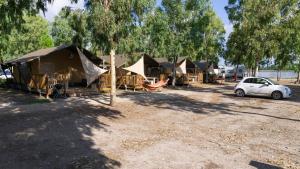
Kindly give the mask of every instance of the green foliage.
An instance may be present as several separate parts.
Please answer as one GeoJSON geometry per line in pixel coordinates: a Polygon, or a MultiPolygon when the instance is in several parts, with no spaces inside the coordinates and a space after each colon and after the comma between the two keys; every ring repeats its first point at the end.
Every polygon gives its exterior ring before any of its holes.
{"type": "Polygon", "coordinates": [[[0,35],[0,40],[1,46],[5,46],[4,47],[0,49],[1,56],[3,56],[3,60],[7,60],[12,59],[29,52],[43,48],[52,47],[53,43],[52,39],[49,34],[49,26],[47,21],[41,17],[39,16],[24,16],[24,25],[23,23],[19,30],[15,28],[11,30],[10,34],[5,34],[4,36],[0,35]]]}
{"type": "Polygon", "coordinates": [[[226,59],[235,64],[244,64],[249,68],[256,68],[261,60],[268,58],[274,57],[279,70],[284,68],[288,63],[292,56],[297,53],[295,47],[296,49],[294,36],[299,29],[294,22],[299,14],[299,0],[276,0],[272,1],[266,0],[249,1],[243,0],[229,0],[228,6],[226,8],[229,18],[234,25],[234,30],[229,37],[227,44],[226,59]]]}
{"type": "Polygon", "coordinates": [[[145,33],[148,35],[145,41],[146,43],[146,51],[151,54],[158,57],[167,57],[171,60],[173,60],[180,56],[186,56],[195,59],[208,59],[211,61],[217,61],[218,58],[222,53],[225,32],[223,24],[212,9],[210,5],[209,1],[199,0],[177,1],[171,0],[162,0],[162,6],[156,9],[148,15],[144,27],[145,33]]]}
{"type": "Polygon", "coordinates": [[[154,0],[103,0],[99,1],[88,1],[88,9],[90,16],[89,21],[93,39],[94,44],[97,44],[98,48],[102,51],[107,54],[111,49],[117,49],[119,45],[119,51],[131,51],[136,48],[138,41],[137,36],[140,31],[138,27],[141,26],[144,15],[154,4],[154,0]]]}
{"type": "Polygon", "coordinates": [[[90,40],[90,34],[88,30],[87,29],[87,13],[83,10],[78,9],[76,10],[71,10],[70,8],[66,7],[61,10],[59,14],[55,18],[54,22],[52,24],[51,34],[53,38],[55,46],[56,45],[57,46],[65,44],[68,45],[73,44],[79,46],[80,48],[89,46],[90,40]]]}

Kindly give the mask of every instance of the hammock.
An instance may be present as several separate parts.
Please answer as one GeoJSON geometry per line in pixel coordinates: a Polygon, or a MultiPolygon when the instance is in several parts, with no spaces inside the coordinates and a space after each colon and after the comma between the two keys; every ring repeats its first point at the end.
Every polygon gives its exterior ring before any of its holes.
{"type": "Polygon", "coordinates": [[[169,79],[168,79],[164,81],[162,80],[161,80],[158,82],[154,84],[148,85],[147,84],[145,85],[144,86],[146,90],[153,91],[157,90],[159,88],[166,86],[168,83],[169,79]]]}

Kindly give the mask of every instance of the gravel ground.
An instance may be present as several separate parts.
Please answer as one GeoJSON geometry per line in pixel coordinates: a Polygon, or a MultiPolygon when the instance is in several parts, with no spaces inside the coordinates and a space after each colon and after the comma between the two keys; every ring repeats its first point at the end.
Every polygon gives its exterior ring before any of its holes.
{"type": "Polygon", "coordinates": [[[106,105],[108,97],[102,96],[95,96],[87,98],[76,98],[60,99],[49,102],[39,101],[40,99],[35,96],[0,89],[0,169],[27,169],[43,168],[48,169],[111,168],[126,168],[130,169],[153,168],[171,169],[194,168],[213,169],[217,168],[232,169],[256,169],[300,168],[300,86],[291,85],[295,95],[289,99],[277,101],[268,98],[256,97],[237,98],[232,93],[233,83],[223,85],[203,85],[199,87],[168,89],[155,93],[131,92],[119,92],[118,103],[116,107],[112,108],[106,105]]]}

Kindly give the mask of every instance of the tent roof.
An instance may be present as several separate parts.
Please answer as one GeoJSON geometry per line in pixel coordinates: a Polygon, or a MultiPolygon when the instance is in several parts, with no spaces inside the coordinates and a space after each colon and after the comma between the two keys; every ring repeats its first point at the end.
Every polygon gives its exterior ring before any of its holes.
{"type": "MultiPolygon", "coordinates": [[[[117,68],[119,68],[126,65],[127,64],[131,63],[133,62],[132,57],[123,55],[115,55],[115,64],[117,68]]],[[[142,54],[139,56],[144,56],[144,64],[151,65],[153,67],[159,67],[159,63],[154,59],[148,55],[146,54],[142,54]]],[[[110,57],[109,55],[105,55],[100,57],[105,63],[110,64],[110,57]]]]}
{"type": "MultiPolygon", "coordinates": [[[[14,59],[4,63],[5,64],[14,64],[20,62],[28,62],[33,60],[36,59],[46,56],[55,52],[57,52],[65,49],[69,49],[75,52],[77,47],[73,45],[60,45],[62,46],[52,47],[53,48],[40,49],[24,55],[16,59],[14,59]]],[[[90,52],[85,49],[83,49],[83,53],[92,61],[96,64],[102,63],[100,59],[93,56],[90,52]]]]}
{"type": "Polygon", "coordinates": [[[199,61],[195,61],[194,63],[199,69],[203,71],[207,70],[209,66],[207,62],[203,60],[199,61]]]}
{"type": "MultiPolygon", "coordinates": [[[[167,58],[154,58],[160,65],[166,68],[173,68],[173,62],[168,60],[167,58]]],[[[177,61],[177,65],[180,65],[185,59],[187,60],[186,65],[187,68],[195,68],[195,64],[188,58],[184,57],[178,57],[177,61]]]]}

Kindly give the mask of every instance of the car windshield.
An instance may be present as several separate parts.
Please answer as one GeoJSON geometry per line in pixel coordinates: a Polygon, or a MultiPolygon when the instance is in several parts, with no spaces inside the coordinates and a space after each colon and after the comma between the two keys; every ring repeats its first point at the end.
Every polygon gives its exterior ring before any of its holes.
{"type": "Polygon", "coordinates": [[[278,83],[268,78],[264,78],[266,79],[270,82],[275,85],[280,85],[278,83]]]}

